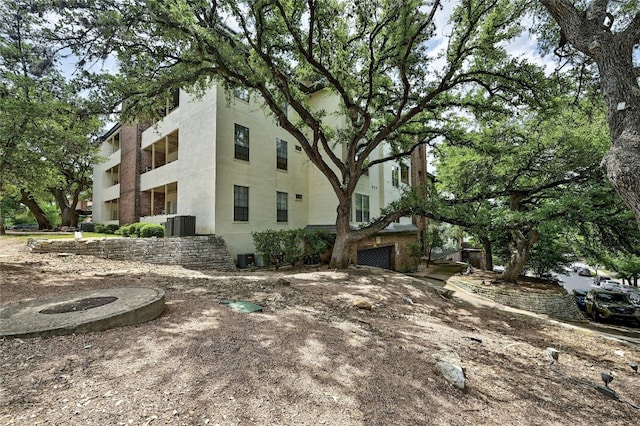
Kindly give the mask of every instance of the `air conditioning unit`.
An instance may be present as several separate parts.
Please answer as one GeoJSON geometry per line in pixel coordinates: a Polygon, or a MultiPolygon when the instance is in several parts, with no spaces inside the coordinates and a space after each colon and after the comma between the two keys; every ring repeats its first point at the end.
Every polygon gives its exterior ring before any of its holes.
{"type": "Polygon", "coordinates": [[[243,269],[245,269],[252,265],[255,265],[255,257],[253,253],[246,253],[244,254],[238,254],[237,257],[237,264],[238,268],[243,269]]]}

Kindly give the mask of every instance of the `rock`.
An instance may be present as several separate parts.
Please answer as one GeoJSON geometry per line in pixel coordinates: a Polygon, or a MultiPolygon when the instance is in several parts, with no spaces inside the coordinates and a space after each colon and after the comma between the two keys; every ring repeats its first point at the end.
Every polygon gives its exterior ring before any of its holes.
{"type": "Polygon", "coordinates": [[[290,281],[289,281],[284,278],[281,277],[276,280],[276,284],[280,286],[289,286],[291,285],[290,281]]]}
{"type": "Polygon", "coordinates": [[[559,351],[556,349],[551,347],[547,347],[546,350],[547,357],[550,359],[550,365],[552,365],[559,360],[559,351]]]}
{"type": "Polygon", "coordinates": [[[352,306],[357,308],[371,311],[372,309],[372,304],[362,299],[357,299],[353,301],[352,306]]]}
{"type": "Polygon", "coordinates": [[[436,366],[446,380],[450,382],[460,389],[465,389],[465,382],[466,380],[464,370],[461,365],[461,360],[456,351],[440,351],[433,355],[433,356],[436,361],[436,366]]]}

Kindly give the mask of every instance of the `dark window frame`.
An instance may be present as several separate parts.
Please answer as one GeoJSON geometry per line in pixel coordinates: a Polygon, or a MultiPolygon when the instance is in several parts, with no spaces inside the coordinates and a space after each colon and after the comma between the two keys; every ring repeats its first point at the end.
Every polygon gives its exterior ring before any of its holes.
{"type": "Polygon", "coordinates": [[[234,218],[233,218],[235,222],[248,222],[249,218],[249,187],[237,185],[234,185],[234,200],[233,204],[234,208],[234,218]]]}
{"type": "Polygon", "coordinates": [[[405,165],[406,164],[401,164],[400,167],[400,182],[404,184],[409,185],[409,166],[405,165]]]}
{"type": "Polygon", "coordinates": [[[399,187],[400,179],[400,169],[399,167],[394,165],[395,166],[392,166],[391,176],[392,184],[393,187],[397,188],[399,187]]]}
{"type": "Polygon", "coordinates": [[[355,222],[366,223],[370,221],[370,202],[369,195],[356,193],[355,196],[355,222]]]}
{"type": "Polygon", "coordinates": [[[250,135],[249,128],[236,123],[234,125],[234,158],[240,160],[245,161],[249,161],[250,155],[249,145],[249,141],[250,135]]]}
{"type": "Polygon", "coordinates": [[[279,191],[276,191],[276,221],[279,223],[288,222],[288,193],[279,191]]]}
{"type": "Polygon", "coordinates": [[[276,141],[276,165],[277,169],[282,170],[288,170],[288,145],[287,141],[278,138],[276,141]]]}

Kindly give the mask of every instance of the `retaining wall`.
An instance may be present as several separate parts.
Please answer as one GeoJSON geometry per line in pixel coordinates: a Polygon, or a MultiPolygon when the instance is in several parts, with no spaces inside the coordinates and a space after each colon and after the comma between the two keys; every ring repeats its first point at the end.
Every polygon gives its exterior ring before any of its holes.
{"type": "Polygon", "coordinates": [[[78,255],[91,255],[101,258],[117,260],[138,261],[155,264],[174,264],[196,269],[235,270],[236,266],[227,249],[225,241],[221,237],[213,236],[174,237],[168,238],[116,238],[67,240],[28,239],[27,246],[34,253],[72,253],[78,255]]]}
{"type": "Polygon", "coordinates": [[[499,285],[481,284],[455,277],[451,277],[448,282],[464,289],[469,292],[482,296],[504,305],[541,314],[545,314],[551,317],[565,320],[578,321],[585,321],[584,316],[578,308],[573,297],[569,293],[523,289],[506,288],[499,285]]]}

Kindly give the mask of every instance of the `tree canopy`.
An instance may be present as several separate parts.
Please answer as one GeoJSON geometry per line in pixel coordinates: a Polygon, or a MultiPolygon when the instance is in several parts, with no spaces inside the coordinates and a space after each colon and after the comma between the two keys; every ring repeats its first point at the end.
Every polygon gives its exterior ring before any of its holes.
{"type": "Polygon", "coordinates": [[[608,0],[576,1],[565,0],[539,0],[541,4],[556,25],[550,26],[548,21],[543,20],[538,30],[544,41],[543,47],[553,48],[564,64],[577,65],[582,68],[595,64],[600,90],[605,101],[612,145],[604,156],[602,164],[609,179],[624,201],[635,214],[637,222],[640,227],[640,131],[640,88],[637,76],[637,62],[640,45],[640,6],[637,0],[623,2],[608,0]]]}
{"type": "MultiPolygon", "coordinates": [[[[488,120],[470,121],[466,126],[466,137],[445,141],[437,150],[437,187],[439,194],[431,199],[433,210],[449,221],[455,221],[488,244],[494,243],[494,249],[485,252],[506,252],[506,267],[502,278],[514,283],[525,266],[535,266],[536,261],[546,257],[549,266],[559,263],[561,258],[553,260],[549,249],[565,250],[554,254],[560,256],[573,252],[571,241],[584,228],[602,227],[612,235],[616,233],[615,215],[625,216],[623,220],[633,223],[632,215],[613,192],[599,166],[600,159],[609,146],[602,109],[589,106],[548,110],[543,112],[521,113],[518,117],[493,116],[488,120]]],[[[617,233],[605,247],[618,247],[624,239],[632,240],[639,232],[617,233]]]]}
{"type": "Polygon", "coordinates": [[[110,93],[119,94],[113,102],[124,101],[125,117],[152,116],[171,90],[177,87],[197,93],[218,82],[227,88],[247,88],[262,97],[269,112],[290,133],[327,180],[337,197],[336,237],[332,266],[347,267],[350,244],[386,227],[389,223],[415,210],[415,203],[398,202],[358,231],[349,228],[354,190],[362,175],[371,167],[409,156],[414,148],[448,131],[446,124],[450,112],[475,109],[498,110],[524,102],[542,102],[545,77],[540,68],[507,53],[505,46],[522,31],[519,20],[528,2],[496,0],[462,0],[451,14],[441,1],[394,1],[344,2],[338,1],[266,0],[249,2],[189,0],[136,0],[123,3],[101,0],[69,4],[57,11],[64,17],[54,33],[66,40],[76,41],[75,50],[84,63],[113,54],[118,58],[119,73],[108,77],[110,93]],[[340,120],[330,119],[336,113],[309,104],[309,94],[321,90],[338,99],[340,120]],[[383,158],[371,156],[382,146],[390,148],[383,158]],[[286,102],[293,114],[288,114],[280,107],[286,102]]]}
{"type": "Polygon", "coordinates": [[[75,221],[75,204],[78,194],[90,184],[90,167],[96,156],[90,139],[96,135],[100,124],[96,115],[87,108],[87,101],[79,96],[81,87],[66,78],[58,69],[59,52],[47,41],[42,32],[46,23],[43,9],[38,3],[22,1],[6,1],[0,7],[0,196],[15,196],[33,211],[42,227],[50,227],[48,220],[39,208],[37,198],[57,196],[63,218],[63,224],[72,225],[76,223],[65,223],[63,207],[67,208],[67,221],[75,221]]]}

